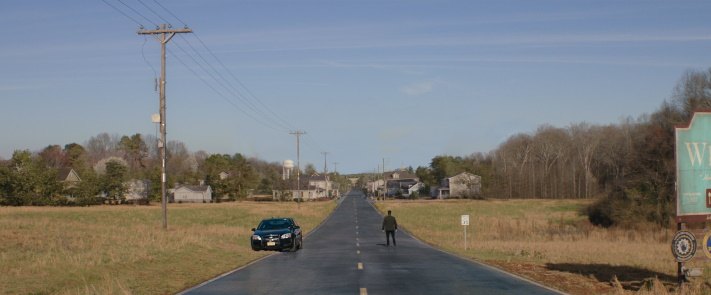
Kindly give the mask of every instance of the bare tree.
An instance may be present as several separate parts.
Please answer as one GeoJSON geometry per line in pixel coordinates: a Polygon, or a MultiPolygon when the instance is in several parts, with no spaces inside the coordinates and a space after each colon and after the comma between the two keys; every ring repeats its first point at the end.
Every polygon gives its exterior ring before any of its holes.
{"type": "Polygon", "coordinates": [[[536,159],[540,162],[543,169],[543,175],[541,175],[541,197],[551,197],[551,193],[555,190],[555,186],[556,180],[550,177],[551,175],[551,170],[557,162],[563,155],[569,140],[567,135],[564,130],[547,125],[539,127],[534,138],[534,147],[533,152],[536,159]]]}
{"type": "MultiPolygon", "coordinates": [[[[592,166],[593,158],[601,140],[600,128],[594,127],[586,123],[579,123],[570,126],[570,132],[572,147],[579,163],[583,170],[583,197],[589,198],[591,193],[592,166]]],[[[577,165],[573,165],[574,169],[577,165]]],[[[575,175],[575,171],[573,171],[573,175],[575,175]]]]}
{"type": "Polygon", "coordinates": [[[119,156],[120,154],[118,150],[120,139],[119,135],[110,135],[107,133],[102,133],[90,138],[84,145],[87,153],[93,162],[97,162],[98,160],[106,158],[110,156],[119,156]]]}

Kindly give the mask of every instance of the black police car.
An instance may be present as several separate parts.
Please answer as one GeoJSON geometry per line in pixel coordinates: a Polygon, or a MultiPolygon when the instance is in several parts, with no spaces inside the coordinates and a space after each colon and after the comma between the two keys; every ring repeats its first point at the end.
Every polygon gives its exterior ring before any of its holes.
{"type": "Polygon", "coordinates": [[[295,251],[303,246],[303,238],[300,226],[291,218],[271,218],[262,220],[257,227],[252,229],[253,233],[251,240],[251,246],[254,251],[265,250],[272,250],[277,251],[286,250],[295,251]]]}

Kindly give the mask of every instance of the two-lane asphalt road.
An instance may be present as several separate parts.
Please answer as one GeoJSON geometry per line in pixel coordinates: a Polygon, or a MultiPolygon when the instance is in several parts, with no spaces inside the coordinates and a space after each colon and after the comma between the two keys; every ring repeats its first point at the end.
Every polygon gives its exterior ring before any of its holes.
{"type": "Polygon", "coordinates": [[[401,231],[396,234],[397,247],[385,247],[385,235],[381,230],[382,217],[360,192],[350,192],[328,219],[304,241],[304,248],[294,253],[277,253],[239,270],[184,292],[188,294],[478,294],[557,294],[557,292],[516,277],[498,270],[454,256],[432,248],[401,231]]]}

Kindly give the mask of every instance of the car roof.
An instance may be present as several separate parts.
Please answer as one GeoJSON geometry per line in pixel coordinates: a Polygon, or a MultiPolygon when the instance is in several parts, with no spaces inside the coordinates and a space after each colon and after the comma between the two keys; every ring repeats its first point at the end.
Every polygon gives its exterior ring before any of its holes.
{"type": "Polygon", "coordinates": [[[293,218],[265,218],[267,219],[263,219],[262,222],[266,221],[279,220],[287,220],[293,222],[294,222],[293,218]]]}
{"type": "Polygon", "coordinates": [[[293,218],[287,217],[272,217],[268,218],[264,218],[263,220],[293,220],[293,218]]]}

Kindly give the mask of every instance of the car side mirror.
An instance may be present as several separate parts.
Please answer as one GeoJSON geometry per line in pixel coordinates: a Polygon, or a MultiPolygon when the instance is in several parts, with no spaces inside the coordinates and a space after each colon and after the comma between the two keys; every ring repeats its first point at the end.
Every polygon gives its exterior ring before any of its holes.
{"type": "Polygon", "coordinates": [[[253,231],[253,232],[257,230],[254,228],[252,228],[251,231],[253,231]]]}

